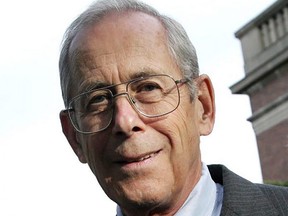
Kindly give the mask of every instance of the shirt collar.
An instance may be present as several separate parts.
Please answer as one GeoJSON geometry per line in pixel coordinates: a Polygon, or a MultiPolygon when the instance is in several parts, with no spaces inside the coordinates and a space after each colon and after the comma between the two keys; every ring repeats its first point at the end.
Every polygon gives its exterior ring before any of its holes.
{"type": "Polygon", "coordinates": [[[208,168],[206,164],[202,163],[202,171],[200,180],[198,182],[194,188],[185,202],[175,215],[176,216],[199,215],[203,216],[210,215],[208,216],[212,215],[215,216],[220,214],[221,206],[218,205],[220,204],[222,205],[221,193],[218,193],[219,188],[221,190],[212,179],[209,172],[208,168]],[[220,203],[219,199],[221,199],[220,203]]]}

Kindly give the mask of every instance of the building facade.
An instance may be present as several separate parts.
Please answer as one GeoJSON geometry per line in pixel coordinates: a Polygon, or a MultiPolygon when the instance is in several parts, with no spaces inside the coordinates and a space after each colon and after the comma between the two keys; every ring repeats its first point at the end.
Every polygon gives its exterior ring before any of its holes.
{"type": "Polygon", "coordinates": [[[240,40],[243,54],[244,62],[245,77],[241,80],[230,87],[233,94],[247,94],[250,98],[252,112],[252,116],[248,119],[252,124],[255,132],[263,177],[264,181],[288,181],[288,0],[278,0],[258,16],[252,20],[234,34],[240,40]]]}

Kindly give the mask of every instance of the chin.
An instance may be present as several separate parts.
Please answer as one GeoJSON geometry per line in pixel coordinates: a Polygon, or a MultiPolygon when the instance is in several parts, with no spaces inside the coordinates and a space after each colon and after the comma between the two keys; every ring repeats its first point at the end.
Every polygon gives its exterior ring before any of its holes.
{"type": "Polygon", "coordinates": [[[133,207],[137,206],[137,208],[155,208],[155,206],[163,205],[166,202],[170,200],[169,197],[173,197],[171,195],[171,187],[162,183],[156,182],[146,181],[146,182],[142,180],[143,181],[132,182],[122,185],[120,185],[120,190],[118,190],[117,195],[113,200],[121,206],[123,206],[127,205],[133,207]],[[159,185],[163,185],[160,188],[159,185]]]}
{"type": "Polygon", "coordinates": [[[153,213],[162,212],[168,211],[172,204],[168,201],[171,199],[167,199],[167,196],[158,194],[148,194],[146,191],[145,193],[140,195],[133,194],[133,196],[128,195],[128,194],[118,202],[116,201],[121,208],[124,212],[130,212],[130,215],[141,215],[150,215],[153,211],[153,213]]]}

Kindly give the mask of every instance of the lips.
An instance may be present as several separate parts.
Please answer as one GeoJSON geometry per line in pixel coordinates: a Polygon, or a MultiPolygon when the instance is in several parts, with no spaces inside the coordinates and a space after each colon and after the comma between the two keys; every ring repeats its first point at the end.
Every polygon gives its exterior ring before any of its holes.
{"type": "Polygon", "coordinates": [[[133,163],[142,162],[154,157],[159,154],[160,150],[157,150],[159,151],[148,153],[146,153],[141,155],[129,157],[127,156],[122,156],[121,159],[120,159],[115,162],[120,163],[133,163]]]}

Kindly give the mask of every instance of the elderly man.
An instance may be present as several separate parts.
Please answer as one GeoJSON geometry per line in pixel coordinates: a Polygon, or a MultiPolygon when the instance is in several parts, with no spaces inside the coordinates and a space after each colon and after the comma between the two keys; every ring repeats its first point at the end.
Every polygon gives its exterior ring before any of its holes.
{"type": "Polygon", "coordinates": [[[60,113],[63,131],[68,141],[81,162],[88,164],[107,196],[118,204],[117,215],[135,216],[166,215],[192,215],[196,216],[207,215],[288,215],[288,189],[253,184],[243,179],[222,166],[207,166],[201,162],[200,146],[200,136],[208,135],[212,131],[215,117],[214,91],[208,75],[199,75],[197,59],[195,50],[181,25],[169,17],[163,16],[149,6],[135,0],[104,0],[93,4],[73,22],[66,32],[60,58],[60,71],[62,92],[66,109],[60,113]]]}

